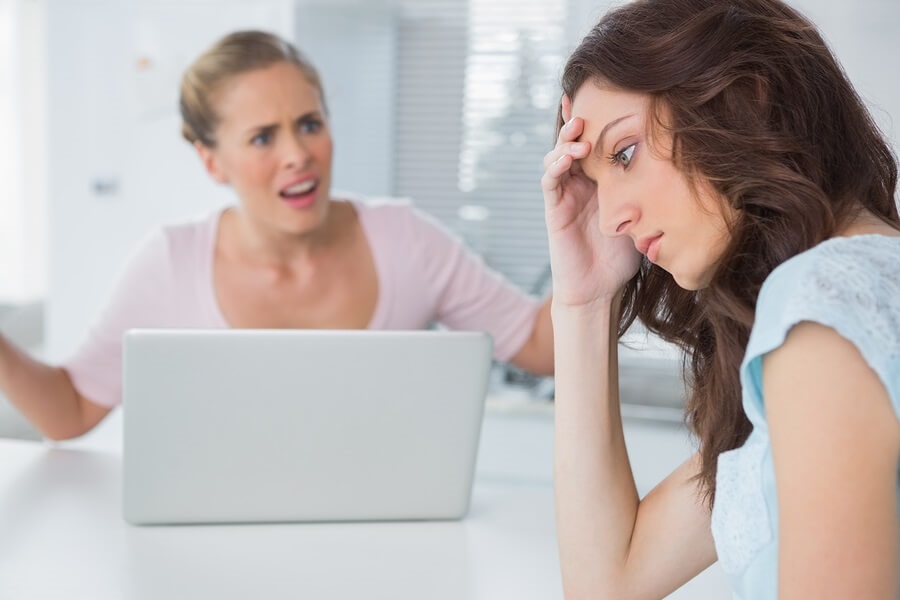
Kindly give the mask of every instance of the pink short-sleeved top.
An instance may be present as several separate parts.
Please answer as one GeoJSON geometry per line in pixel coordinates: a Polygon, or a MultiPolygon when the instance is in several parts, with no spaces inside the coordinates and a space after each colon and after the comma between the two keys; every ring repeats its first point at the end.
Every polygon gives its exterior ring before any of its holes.
{"type": "MultiPolygon", "coordinates": [[[[371,203],[352,200],[371,249],[379,283],[379,296],[368,329],[414,330],[424,328],[435,321],[451,329],[487,331],[494,339],[494,358],[505,362],[515,355],[531,334],[540,301],[521,292],[466,248],[461,241],[433,219],[402,201],[371,203]]],[[[219,308],[213,286],[213,259],[221,210],[202,220],[164,227],[148,237],[128,263],[108,303],[93,326],[86,340],[64,366],[80,394],[97,404],[111,408],[121,402],[122,374],[122,335],[130,328],[229,328],[219,308]]]]}

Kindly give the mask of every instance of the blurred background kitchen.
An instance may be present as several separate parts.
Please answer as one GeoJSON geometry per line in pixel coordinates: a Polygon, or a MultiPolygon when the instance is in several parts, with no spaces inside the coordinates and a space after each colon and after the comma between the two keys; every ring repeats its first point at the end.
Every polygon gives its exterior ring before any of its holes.
{"type": "MultiPolygon", "coordinates": [[[[334,188],[370,195],[407,197],[461,235],[485,260],[524,289],[543,296],[550,286],[540,184],[542,157],[553,144],[560,66],[584,33],[611,3],[603,0],[0,0],[0,330],[31,352],[55,362],[73,351],[108,295],[116,275],[141,239],[156,225],[206,213],[233,200],[229,189],[215,185],[205,174],[192,148],[179,137],[178,80],[189,61],[225,32],[261,27],[293,40],[321,70],[332,117],[335,143],[334,188]]],[[[675,350],[635,329],[622,352],[622,391],[629,446],[640,490],[644,493],[692,450],[681,420],[680,358],[675,350]]],[[[889,138],[897,147],[900,87],[895,59],[900,55],[900,4],[894,0],[797,0],[790,2],[816,21],[889,138]]],[[[479,461],[479,474],[550,485],[552,472],[552,383],[497,365],[493,377],[479,461]]],[[[721,597],[725,582],[714,566],[678,598],[721,597]]],[[[0,436],[33,437],[37,435],[0,399],[0,436]]]]}

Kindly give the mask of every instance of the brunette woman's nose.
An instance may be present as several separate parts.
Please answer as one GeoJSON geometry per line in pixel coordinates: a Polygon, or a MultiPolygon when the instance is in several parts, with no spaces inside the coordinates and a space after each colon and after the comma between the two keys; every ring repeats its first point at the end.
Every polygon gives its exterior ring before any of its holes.
{"type": "Polygon", "coordinates": [[[609,237],[614,237],[628,234],[640,218],[640,210],[632,203],[618,201],[598,195],[599,199],[599,207],[598,212],[599,224],[602,234],[609,237]]]}

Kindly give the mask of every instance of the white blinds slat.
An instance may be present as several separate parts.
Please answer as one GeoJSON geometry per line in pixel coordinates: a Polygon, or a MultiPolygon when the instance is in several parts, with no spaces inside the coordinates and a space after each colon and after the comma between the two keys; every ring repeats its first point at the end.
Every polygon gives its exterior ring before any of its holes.
{"type": "Polygon", "coordinates": [[[462,205],[479,205],[488,209],[490,217],[481,226],[478,248],[490,263],[522,288],[531,290],[545,273],[548,262],[542,200],[539,185],[543,156],[553,145],[559,66],[572,42],[567,37],[567,0],[411,0],[401,3],[398,28],[397,111],[395,119],[395,194],[413,198],[417,205],[466,235],[466,227],[456,215],[462,205]]]}

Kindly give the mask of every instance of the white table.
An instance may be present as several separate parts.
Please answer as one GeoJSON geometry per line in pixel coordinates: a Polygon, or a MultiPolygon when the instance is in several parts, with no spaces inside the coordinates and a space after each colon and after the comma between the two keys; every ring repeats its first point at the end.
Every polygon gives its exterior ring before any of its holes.
{"type": "MultiPolygon", "coordinates": [[[[91,433],[56,450],[36,442],[0,440],[0,600],[57,599],[82,600],[265,598],[358,599],[553,599],[562,597],[553,516],[552,479],[552,409],[549,405],[496,399],[488,404],[481,439],[471,513],[461,522],[435,523],[340,524],[134,528],[121,521],[120,498],[121,412],[115,411],[91,433]]],[[[625,422],[626,441],[639,493],[646,493],[694,451],[684,428],[629,418],[625,422]]],[[[666,600],[717,600],[730,597],[727,580],[716,563],[666,600]]]]}
{"type": "Polygon", "coordinates": [[[407,599],[549,599],[562,597],[554,529],[552,487],[539,483],[476,479],[470,513],[463,521],[449,522],[132,527],[121,518],[121,458],[119,452],[53,447],[40,442],[0,440],[0,599],[167,599],[290,598],[407,599]]]}

